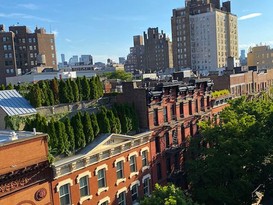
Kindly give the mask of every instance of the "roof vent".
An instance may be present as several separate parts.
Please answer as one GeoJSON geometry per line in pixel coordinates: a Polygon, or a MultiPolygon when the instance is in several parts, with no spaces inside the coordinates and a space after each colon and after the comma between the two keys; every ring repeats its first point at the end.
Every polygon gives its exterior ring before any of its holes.
{"type": "Polygon", "coordinates": [[[18,137],[16,133],[17,132],[12,131],[11,133],[10,131],[9,140],[13,141],[18,139],[18,137]]]}

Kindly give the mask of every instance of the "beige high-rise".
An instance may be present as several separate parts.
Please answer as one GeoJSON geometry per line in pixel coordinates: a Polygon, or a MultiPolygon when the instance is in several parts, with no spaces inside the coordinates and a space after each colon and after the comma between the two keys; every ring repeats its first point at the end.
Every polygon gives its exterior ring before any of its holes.
{"type": "Polygon", "coordinates": [[[189,67],[194,70],[206,73],[206,72],[227,66],[227,61],[228,57],[233,57],[238,60],[238,43],[237,20],[237,16],[231,14],[230,2],[224,2],[220,8],[220,0],[186,0],[185,7],[183,8],[173,10],[172,23],[173,56],[174,68],[189,67]]]}
{"type": "Polygon", "coordinates": [[[250,66],[256,66],[260,68],[273,68],[273,49],[269,47],[271,46],[262,45],[264,46],[260,45],[262,46],[258,46],[250,48],[248,53],[247,56],[247,65],[250,66]]]}

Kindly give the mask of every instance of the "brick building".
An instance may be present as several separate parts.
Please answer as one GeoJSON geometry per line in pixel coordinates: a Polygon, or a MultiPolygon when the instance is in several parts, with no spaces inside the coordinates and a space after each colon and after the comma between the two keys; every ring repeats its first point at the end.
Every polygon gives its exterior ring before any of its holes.
{"type": "MultiPolygon", "coordinates": [[[[137,86],[136,83],[129,82],[123,83],[123,93],[117,96],[117,102],[122,103],[127,102],[135,105],[140,120],[140,125],[142,129],[148,129],[153,132],[150,141],[151,166],[152,180],[152,186],[156,183],[165,184],[168,182],[173,182],[180,185],[185,185],[185,180],[183,180],[183,173],[184,166],[183,162],[187,156],[186,151],[190,136],[195,136],[198,130],[197,124],[200,119],[206,117],[208,118],[212,116],[211,88],[213,84],[210,79],[195,79],[186,84],[181,82],[171,83],[173,82],[158,83],[153,86],[143,87],[137,86]]],[[[221,110],[221,104],[226,101],[222,101],[217,104],[218,107],[214,114],[217,115],[221,110]]]]}
{"type": "Polygon", "coordinates": [[[210,76],[214,83],[214,89],[216,90],[220,90],[227,89],[231,92],[230,93],[236,96],[247,95],[257,93],[264,91],[268,89],[272,86],[273,82],[273,69],[268,69],[266,70],[250,71],[232,74],[228,74],[221,76],[210,76]]]}
{"type": "Polygon", "coordinates": [[[133,204],[137,204],[137,200],[151,193],[150,153],[149,139],[152,132],[146,132],[133,136],[115,134],[110,134],[103,135],[97,138],[84,149],[74,156],[62,159],[53,163],[54,177],[52,184],[53,203],[57,205],[78,204],[106,205],[111,204],[118,205],[133,204]]]}
{"type": "Polygon", "coordinates": [[[47,34],[44,28],[36,28],[34,34],[25,26],[10,26],[9,31],[5,31],[4,25],[0,25],[0,66],[1,70],[0,75],[0,84],[6,84],[5,78],[8,77],[14,76],[21,73],[23,74],[30,71],[34,67],[38,65],[43,65],[57,69],[57,64],[55,43],[55,39],[54,34],[47,34]]]}
{"type": "Polygon", "coordinates": [[[47,134],[37,134],[29,132],[20,132],[0,131],[0,205],[51,205],[51,191],[49,182],[51,177],[48,159],[47,134]]]}

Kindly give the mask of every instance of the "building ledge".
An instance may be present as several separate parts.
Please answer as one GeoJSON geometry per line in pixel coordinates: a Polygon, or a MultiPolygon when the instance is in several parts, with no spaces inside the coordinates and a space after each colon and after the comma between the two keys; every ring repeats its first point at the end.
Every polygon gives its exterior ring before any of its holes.
{"type": "Polygon", "coordinates": [[[80,205],[83,204],[84,201],[90,200],[94,197],[92,195],[88,195],[88,196],[81,197],[79,203],[80,205]]]}
{"type": "Polygon", "coordinates": [[[126,178],[120,178],[122,179],[117,179],[116,184],[114,185],[118,186],[121,182],[125,182],[126,180],[126,178]]]}
{"type": "Polygon", "coordinates": [[[150,169],[150,166],[149,165],[147,166],[142,167],[142,172],[144,172],[146,170],[150,169]]]}
{"type": "Polygon", "coordinates": [[[99,188],[97,193],[98,197],[102,192],[110,190],[109,189],[109,187],[102,187],[104,188],[99,188]]]}
{"type": "Polygon", "coordinates": [[[139,174],[139,172],[134,172],[130,173],[129,179],[130,177],[130,179],[134,176],[139,174]]]}

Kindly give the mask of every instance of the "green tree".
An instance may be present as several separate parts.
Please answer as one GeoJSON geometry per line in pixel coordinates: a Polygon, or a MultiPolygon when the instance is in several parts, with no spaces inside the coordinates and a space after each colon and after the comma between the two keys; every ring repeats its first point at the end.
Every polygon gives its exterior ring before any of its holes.
{"type": "Polygon", "coordinates": [[[37,108],[37,107],[41,107],[42,105],[42,101],[41,97],[42,93],[41,95],[41,90],[37,84],[36,84],[32,86],[29,94],[29,98],[31,105],[37,108]]]}
{"type": "Polygon", "coordinates": [[[85,138],[86,143],[88,144],[94,140],[94,135],[93,128],[92,126],[90,117],[89,113],[85,112],[82,116],[82,122],[84,122],[83,126],[84,130],[85,138]]]}
{"type": "Polygon", "coordinates": [[[64,153],[68,153],[69,145],[68,140],[68,136],[67,136],[64,123],[60,121],[56,121],[54,127],[55,125],[56,134],[58,137],[58,142],[57,147],[59,151],[59,153],[64,154],[64,153]]]}
{"type": "Polygon", "coordinates": [[[97,116],[93,113],[90,115],[91,121],[91,122],[94,134],[95,137],[99,135],[98,134],[100,133],[100,128],[98,124],[97,116]]]}
{"type": "Polygon", "coordinates": [[[100,130],[100,133],[111,133],[111,128],[109,120],[107,116],[107,109],[106,111],[105,107],[102,107],[100,112],[97,113],[97,118],[100,130]]]}
{"type": "Polygon", "coordinates": [[[60,80],[59,83],[59,99],[60,103],[69,103],[69,97],[67,85],[63,80],[60,80]]]}
{"type": "Polygon", "coordinates": [[[6,86],[6,90],[10,90],[14,89],[12,84],[10,83],[6,86]]]}
{"type": "Polygon", "coordinates": [[[83,97],[82,91],[83,93],[82,89],[83,91],[82,86],[82,82],[81,84],[82,78],[78,77],[76,79],[76,83],[78,87],[79,93],[79,101],[81,101],[83,97]]]}
{"type": "Polygon", "coordinates": [[[103,85],[101,81],[100,82],[100,78],[101,77],[97,76],[96,75],[95,80],[98,91],[98,98],[103,96],[103,85]]]}
{"type": "Polygon", "coordinates": [[[76,149],[80,149],[86,146],[85,135],[84,136],[83,125],[81,119],[81,114],[78,112],[72,119],[75,139],[75,145],[76,149]]]}
{"type": "Polygon", "coordinates": [[[71,81],[72,92],[74,95],[74,102],[76,102],[80,101],[79,91],[77,83],[75,81],[71,81]]]}
{"type": "Polygon", "coordinates": [[[268,171],[272,168],[273,152],[272,150],[273,142],[272,136],[273,132],[272,126],[273,106],[272,100],[258,99],[251,101],[247,101],[245,97],[231,101],[230,107],[225,109],[220,116],[221,125],[215,125],[210,122],[203,122],[199,124],[201,129],[201,137],[192,139],[189,147],[190,159],[187,163],[187,174],[193,197],[198,202],[212,205],[221,204],[231,205],[244,204],[252,204],[251,194],[256,187],[261,184],[265,185],[266,192],[272,189],[272,180],[268,180],[272,177],[272,172],[268,171]]]}
{"type": "Polygon", "coordinates": [[[50,86],[53,93],[54,99],[54,104],[59,104],[59,89],[58,80],[55,78],[51,80],[50,86]]]}
{"type": "Polygon", "coordinates": [[[6,89],[4,84],[1,84],[0,89],[1,90],[5,90],[6,89]]]}
{"type": "Polygon", "coordinates": [[[93,77],[89,80],[90,88],[90,99],[98,99],[99,97],[99,93],[98,93],[99,91],[97,85],[95,81],[95,77],[93,77]]]}
{"type": "Polygon", "coordinates": [[[55,128],[55,123],[53,118],[52,117],[48,124],[47,131],[47,132],[49,136],[49,146],[51,150],[53,155],[57,154],[59,150],[57,149],[58,141],[58,140],[55,128]]]}
{"type": "Polygon", "coordinates": [[[125,80],[127,81],[132,80],[132,73],[128,73],[124,71],[114,71],[116,72],[112,72],[106,73],[103,75],[109,79],[118,79],[125,80]]]}
{"type": "Polygon", "coordinates": [[[142,200],[140,201],[140,205],[197,205],[197,203],[195,203],[188,197],[183,193],[181,189],[178,188],[171,184],[170,184],[166,186],[160,186],[159,184],[155,184],[155,189],[150,197],[146,197],[142,200]]]}
{"type": "Polygon", "coordinates": [[[68,150],[72,153],[74,153],[75,149],[75,139],[73,127],[71,125],[70,120],[67,116],[64,120],[66,131],[68,138],[69,145],[68,150]]]}
{"type": "Polygon", "coordinates": [[[71,79],[69,79],[71,78],[67,79],[66,83],[68,98],[68,100],[70,103],[74,102],[74,95],[71,83],[71,79]]]}
{"type": "Polygon", "coordinates": [[[82,99],[85,100],[89,100],[90,98],[90,86],[88,82],[88,81],[85,76],[82,78],[81,84],[82,88],[82,99]]]}

